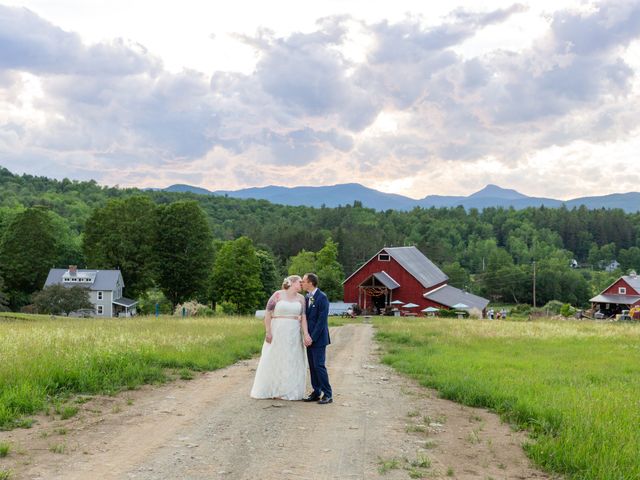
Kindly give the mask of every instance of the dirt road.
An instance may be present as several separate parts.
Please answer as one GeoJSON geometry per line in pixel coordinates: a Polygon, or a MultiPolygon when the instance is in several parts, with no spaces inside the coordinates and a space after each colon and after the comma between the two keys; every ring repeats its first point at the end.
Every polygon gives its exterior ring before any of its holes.
{"type": "Polygon", "coordinates": [[[332,329],[333,344],[328,348],[328,366],[335,395],[333,404],[322,406],[314,403],[256,400],[248,397],[257,360],[242,362],[227,368],[160,387],[146,387],[114,397],[93,398],[83,405],[79,416],[63,421],[44,417],[31,429],[0,433],[0,440],[12,443],[11,455],[1,460],[17,479],[141,479],[406,479],[410,478],[505,479],[549,478],[531,467],[521,448],[525,436],[513,432],[494,415],[482,410],[469,408],[438,398],[435,392],[420,387],[380,363],[371,325],[355,324],[332,329]]]}

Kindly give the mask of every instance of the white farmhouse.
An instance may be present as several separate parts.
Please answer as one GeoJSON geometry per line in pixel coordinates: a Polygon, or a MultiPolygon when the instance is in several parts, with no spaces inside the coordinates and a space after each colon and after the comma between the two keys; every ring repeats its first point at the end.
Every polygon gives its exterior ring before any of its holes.
{"type": "Polygon", "coordinates": [[[94,306],[94,315],[101,317],[128,317],[136,314],[136,301],[121,296],[124,286],[124,282],[120,270],[97,270],[79,269],[72,264],[68,269],[51,269],[44,286],[46,287],[57,284],[61,284],[68,287],[81,286],[89,290],[91,302],[94,306]]]}

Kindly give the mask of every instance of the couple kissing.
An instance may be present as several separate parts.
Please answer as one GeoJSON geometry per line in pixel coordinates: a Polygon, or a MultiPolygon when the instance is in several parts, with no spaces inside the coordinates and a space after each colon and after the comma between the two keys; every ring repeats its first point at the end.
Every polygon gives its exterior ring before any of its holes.
{"type": "Polygon", "coordinates": [[[321,404],[333,403],[332,392],[326,367],[326,348],[330,343],[328,323],[329,301],[325,293],[318,288],[318,276],[313,273],[307,273],[303,277],[292,275],[284,279],[281,289],[275,292],[267,303],[264,320],[266,334],[250,397],[261,399],[301,400],[321,404]],[[312,392],[305,396],[307,362],[309,368],[312,392]],[[301,294],[302,289],[306,294],[301,294]]]}

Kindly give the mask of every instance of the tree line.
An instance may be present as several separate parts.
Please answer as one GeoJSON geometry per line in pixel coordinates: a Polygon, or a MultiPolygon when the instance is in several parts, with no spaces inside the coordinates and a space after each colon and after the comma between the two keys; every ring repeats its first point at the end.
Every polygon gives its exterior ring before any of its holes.
{"type": "Polygon", "coordinates": [[[49,268],[74,264],[90,268],[120,268],[125,280],[127,297],[150,299],[161,293],[168,307],[191,297],[210,304],[220,304],[229,311],[247,312],[259,306],[288,272],[318,271],[334,301],[341,299],[341,281],[384,246],[415,245],[450,276],[450,283],[496,301],[512,303],[532,303],[534,268],[536,280],[536,300],[539,305],[554,299],[580,306],[623,272],[640,269],[640,214],[616,210],[529,208],[523,210],[488,208],[481,210],[458,208],[416,208],[407,212],[389,210],[381,212],[363,207],[360,202],[336,208],[316,208],[275,205],[266,201],[233,199],[228,197],[101,187],[94,182],[61,181],[25,175],[17,176],[0,167],[0,306],[16,309],[30,302],[30,295],[41,288],[49,268]],[[620,263],[618,271],[604,271],[614,259],[620,263]],[[33,251],[26,254],[25,245],[33,245],[33,251]]]}

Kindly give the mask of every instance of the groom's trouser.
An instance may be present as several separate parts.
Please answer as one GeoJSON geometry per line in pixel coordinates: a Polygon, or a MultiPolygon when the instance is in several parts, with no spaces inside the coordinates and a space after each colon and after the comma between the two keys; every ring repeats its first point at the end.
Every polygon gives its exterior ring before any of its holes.
{"type": "Polygon", "coordinates": [[[311,347],[307,348],[307,354],[310,372],[311,382],[314,393],[319,395],[321,391],[326,397],[332,397],[332,390],[329,382],[328,373],[325,365],[326,355],[326,346],[320,346],[318,347],[311,347]]]}

